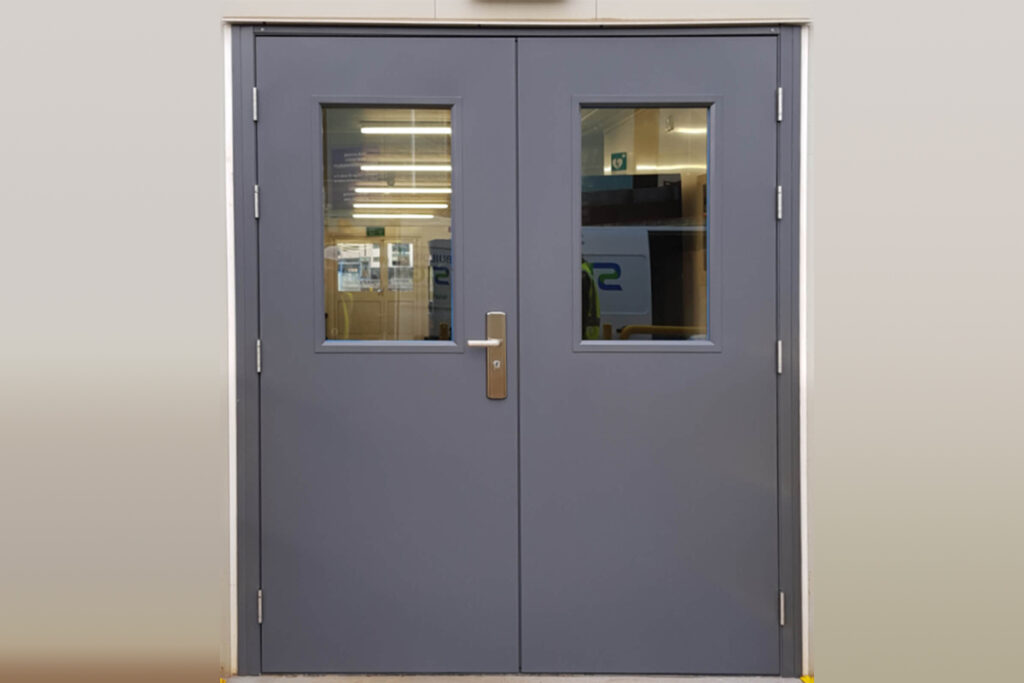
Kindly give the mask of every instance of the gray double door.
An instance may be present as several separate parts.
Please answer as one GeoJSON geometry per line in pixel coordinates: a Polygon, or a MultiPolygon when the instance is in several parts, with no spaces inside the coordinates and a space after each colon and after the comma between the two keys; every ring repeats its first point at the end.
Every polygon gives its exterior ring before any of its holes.
{"type": "Polygon", "coordinates": [[[777,472],[775,168],[776,39],[769,37],[267,37],[257,38],[259,227],[262,663],[264,672],[526,672],[779,674],[780,665],[777,472]]]}

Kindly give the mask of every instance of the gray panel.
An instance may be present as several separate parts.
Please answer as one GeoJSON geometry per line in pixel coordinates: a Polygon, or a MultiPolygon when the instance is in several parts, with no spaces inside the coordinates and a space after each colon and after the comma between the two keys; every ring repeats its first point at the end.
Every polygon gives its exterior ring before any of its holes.
{"type": "Polygon", "coordinates": [[[800,28],[783,26],[780,42],[780,84],[784,93],[784,115],[779,127],[779,183],[784,189],[783,219],[779,223],[778,257],[779,262],[779,335],[784,343],[784,371],[779,383],[779,508],[780,584],[786,592],[786,623],[782,631],[782,675],[798,675],[802,673],[802,615],[800,522],[799,415],[800,342],[799,327],[799,244],[800,160],[799,148],[800,126],[800,28]]]}
{"type": "Polygon", "coordinates": [[[484,312],[497,309],[509,313],[509,362],[516,359],[515,90],[513,39],[333,38],[256,37],[260,97],[259,145],[261,318],[263,346],[262,403],[262,583],[264,594],[263,671],[274,672],[505,672],[517,670],[517,388],[510,384],[508,401],[486,400],[484,351],[459,349],[455,352],[317,353],[317,281],[321,246],[320,131],[315,124],[318,102],[346,99],[420,102],[457,101],[455,134],[463,149],[456,188],[462,208],[455,216],[455,285],[464,295],[455,328],[458,340],[484,336],[484,312]]]}
{"type": "MultiPolygon", "coordinates": [[[[796,453],[797,416],[796,412],[797,370],[796,266],[793,262],[797,254],[796,215],[797,204],[796,183],[798,158],[795,153],[798,128],[796,90],[787,84],[787,125],[782,126],[782,147],[779,159],[778,179],[788,187],[791,178],[793,192],[786,194],[786,219],[779,225],[779,336],[787,341],[786,373],[779,384],[781,465],[779,469],[779,527],[781,531],[780,585],[787,587],[789,610],[788,626],[782,630],[783,673],[799,670],[799,626],[798,621],[799,555],[797,528],[798,504],[798,476],[796,453]]],[[[253,382],[243,375],[252,367],[252,348],[244,333],[251,325],[242,309],[255,299],[255,285],[245,283],[247,266],[242,263],[254,249],[245,245],[244,222],[251,221],[245,177],[236,192],[237,219],[239,232],[239,279],[240,283],[239,314],[239,386],[240,406],[239,417],[240,439],[240,532],[240,665],[243,671],[258,671],[258,655],[251,646],[259,644],[259,630],[253,628],[254,602],[247,587],[253,585],[259,571],[258,561],[251,561],[254,544],[248,537],[260,522],[249,511],[259,489],[243,467],[258,463],[258,449],[245,435],[251,432],[254,421],[247,418],[245,412],[255,406],[258,397],[251,395],[253,382]]],[[[783,50],[781,80],[785,83],[788,74],[795,82],[799,76],[798,61],[792,57],[789,63],[783,50]]],[[[247,118],[245,92],[237,91],[241,114],[236,119],[236,135],[247,118]]],[[[236,146],[236,154],[242,167],[251,169],[252,160],[236,146]]],[[[791,55],[798,44],[798,29],[782,29],[790,32],[791,55]]],[[[245,75],[237,81],[247,88],[245,75]]],[[[477,336],[470,320],[470,336],[477,336]]],[[[288,670],[309,670],[305,665],[288,670]]],[[[531,400],[525,397],[521,402],[527,406],[531,400]]],[[[246,60],[236,56],[236,65],[246,60]]],[[[387,665],[384,670],[397,670],[387,665]]],[[[580,36],[586,32],[571,32],[580,36]]]]}
{"type": "Polygon", "coordinates": [[[776,347],[775,115],[776,38],[749,38],[521,39],[519,53],[521,384],[521,568],[522,670],[532,672],[779,674],[776,347]],[[572,209],[579,168],[572,152],[574,97],[593,103],[627,95],[647,104],[676,102],[676,98],[714,97],[717,126],[712,160],[718,187],[709,187],[709,211],[720,264],[722,321],[719,353],[660,352],[616,353],[574,352],[573,321],[580,316],[571,293],[580,268],[573,254],[578,216],[572,209]]]}
{"type": "Polygon", "coordinates": [[[406,25],[398,25],[394,22],[378,25],[366,25],[359,22],[349,23],[304,25],[300,24],[262,24],[253,27],[258,35],[293,36],[422,36],[445,37],[561,37],[565,38],[630,36],[643,38],[655,36],[728,36],[779,35],[781,29],[775,25],[752,25],[696,26],[668,21],[656,24],[632,25],[625,22],[596,26],[592,25],[571,25],[577,22],[567,22],[561,26],[504,26],[489,24],[480,24],[469,26],[457,24],[446,25],[440,22],[431,22],[427,26],[420,22],[410,22],[406,25]]]}
{"type": "Polygon", "coordinates": [[[260,579],[259,478],[259,380],[256,372],[255,341],[259,334],[257,226],[250,194],[256,179],[256,132],[253,120],[251,91],[255,83],[254,43],[252,29],[233,27],[232,32],[233,64],[235,79],[232,95],[235,106],[233,119],[235,248],[236,294],[235,306],[237,329],[236,345],[237,379],[236,385],[238,450],[237,468],[238,582],[238,667],[239,673],[258,673],[260,669],[260,630],[257,611],[257,594],[260,579]]]}

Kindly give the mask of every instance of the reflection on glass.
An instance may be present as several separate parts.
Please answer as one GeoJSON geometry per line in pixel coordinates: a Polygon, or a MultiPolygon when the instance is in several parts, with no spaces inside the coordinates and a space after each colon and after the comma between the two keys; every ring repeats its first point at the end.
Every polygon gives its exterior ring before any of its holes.
{"type": "Polygon", "coordinates": [[[671,340],[708,339],[707,234],[708,112],[707,107],[582,107],[581,112],[582,301],[581,308],[583,340],[671,340]]]}
{"type": "Polygon", "coordinates": [[[413,262],[412,257],[414,244],[410,243],[388,243],[388,287],[390,291],[413,291],[413,262]]]}
{"type": "Polygon", "coordinates": [[[332,105],[322,107],[323,142],[325,331],[327,340],[437,340],[452,339],[451,208],[451,108],[367,107],[332,105]]]}
{"type": "Polygon", "coordinates": [[[337,261],[338,281],[338,292],[378,291],[380,287],[380,250],[378,244],[366,243],[343,243],[333,248],[326,258],[337,261]]]}

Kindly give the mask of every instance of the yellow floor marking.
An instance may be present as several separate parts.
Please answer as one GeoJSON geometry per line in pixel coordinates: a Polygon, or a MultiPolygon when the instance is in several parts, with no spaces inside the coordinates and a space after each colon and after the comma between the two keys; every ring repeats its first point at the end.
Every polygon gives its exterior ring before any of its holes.
{"type": "Polygon", "coordinates": [[[800,680],[804,683],[814,683],[814,677],[812,676],[802,676],[800,680]]]}

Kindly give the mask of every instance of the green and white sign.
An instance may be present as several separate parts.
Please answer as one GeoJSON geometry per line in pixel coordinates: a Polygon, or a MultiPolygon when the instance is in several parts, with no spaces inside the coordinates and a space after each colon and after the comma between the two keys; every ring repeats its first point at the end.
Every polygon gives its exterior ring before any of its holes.
{"type": "Polygon", "coordinates": [[[620,153],[612,153],[610,159],[610,165],[612,173],[626,171],[628,167],[627,160],[627,152],[622,152],[620,153]]]}

